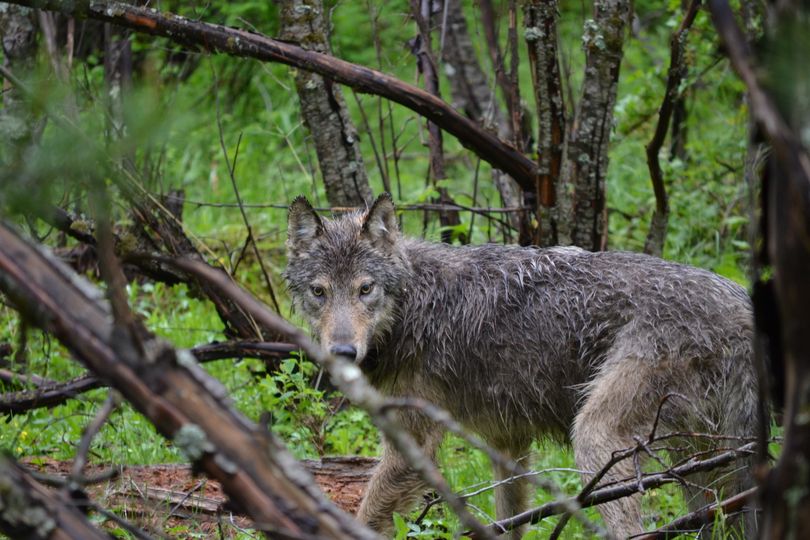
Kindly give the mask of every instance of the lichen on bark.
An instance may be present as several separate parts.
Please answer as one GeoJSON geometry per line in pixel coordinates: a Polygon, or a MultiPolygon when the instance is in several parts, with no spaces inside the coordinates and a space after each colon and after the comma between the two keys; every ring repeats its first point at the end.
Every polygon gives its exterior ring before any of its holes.
{"type": "MultiPolygon", "coordinates": [[[[295,83],[301,106],[302,115],[314,142],[329,204],[334,207],[361,206],[371,202],[372,194],[359,146],[357,132],[348,112],[340,87],[331,81],[309,71],[295,70],[295,83]]],[[[279,2],[282,22],[282,39],[300,44],[303,48],[326,54],[331,54],[327,28],[328,20],[321,0],[283,0],[279,2]]]]}

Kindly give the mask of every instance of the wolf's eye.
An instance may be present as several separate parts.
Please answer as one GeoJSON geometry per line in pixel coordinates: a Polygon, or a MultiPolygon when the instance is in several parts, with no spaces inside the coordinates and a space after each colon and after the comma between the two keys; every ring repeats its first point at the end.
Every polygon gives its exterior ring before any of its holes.
{"type": "Polygon", "coordinates": [[[312,286],[311,289],[313,296],[318,297],[322,297],[324,294],[324,288],[319,286],[312,286]]]}
{"type": "Polygon", "coordinates": [[[360,294],[362,295],[366,295],[368,294],[373,290],[374,284],[373,282],[369,282],[362,284],[360,288],[360,294]]]}

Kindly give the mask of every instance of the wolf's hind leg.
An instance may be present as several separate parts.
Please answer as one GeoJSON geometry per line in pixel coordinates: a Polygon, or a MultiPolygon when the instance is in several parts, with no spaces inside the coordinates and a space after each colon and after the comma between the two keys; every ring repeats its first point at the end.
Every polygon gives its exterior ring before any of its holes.
{"type": "MultiPolygon", "coordinates": [[[[368,485],[358,512],[358,519],[387,538],[393,534],[393,515],[395,513],[407,514],[428,488],[415,470],[409,466],[402,456],[389,442],[385,440],[383,455],[368,485]]],[[[435,460],[435,453],[443,437],[443,431],[435,425],[426,423],[415,415],[402,414],[403,422],[431,460],[435,460]]]]}
{"type": "MultiPolygon", "coordinates": [[[[634,436],[647,437],[655,412],[650,398],[652,389],[648,387],[650,379],[643,363],[630,360],[615,363],[604,370],[589,386],[586,399],[575,419],[572,434],[572,439],[575,457],[578,467],[583,470],[583,483],[586,483],[610,461],[614,452],[636,446],[634,436]]],[[[598,508],[610,532],[619,539],[642,532],[641,499],[638,494],[601,505],[598,508]]],[[[613,481],[634,477],[636,472],[633,458],[627,458],[613,465],[600,482],[613,481]]]]}
{"type": "MultiPolygon", "coordinates": [[[[508,468],[495,463],[493,467],[497,484],[495,491],[496,515],[498,520],[506,519],[526,510],[527,488],[527,478],[512,478],[515,474],[508,468]]],[[[500,450],[505,456],[526,466],[529,444],[514,446],[508,450],[500,450]]],[[[525,527],[518,527],[502,538],[510,540],[518,540],[525,531],[525,527]]]]}

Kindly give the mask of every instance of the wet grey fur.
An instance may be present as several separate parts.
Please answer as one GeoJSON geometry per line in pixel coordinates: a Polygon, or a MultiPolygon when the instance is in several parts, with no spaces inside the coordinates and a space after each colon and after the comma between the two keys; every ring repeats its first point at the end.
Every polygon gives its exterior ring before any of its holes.
{"type": "MultiPolygon", "coordinates": [[[[455,247],[406,238],[399,234],[391,198],[382,195],[369,211],[329,220],[319,218],[305,199],[299,198],[290,206],[287,279],[297,309],[310,320],[315,336],[328,349],[357,351],[357,360],[373,384],[388,394],[423,397],[448,410],[467,427],[516,460],[524,457],[536,437],[549,436],[572,443],[579,469],[597,472],[615,451],[635,445],[634,436],[647,437],[663,396],[678,393],[664,402],[658,432],[693,431],[752,436],[756,430],[756,383],[752,360],[752,312],[748,296],[740,286],[707,271],[639,254],[618,252],[593,253],[574,248],[536,249],[494,245],[455,247]]],[[[378,531],[391,534],[393,511],[407,512],[425,489],[418,477],[388,446],[368,490],[358,516],[378,531]]],[[[609,529],[619,537],[642,532],[639,496],[601,506],[600,510],[609,529]]],[[[402,420],[431,455],[443,436],[441,429],[414,412],[403,413],[402,420]]],[[[511,482],[495,494],[499,519],[526,509],[524,482],[511,482]]],[[[712,484],[727,495],[751,483],[745,473],[725,477],[725,484],[712,484]]],[[[690,507],[697,508],[710,502],[701,490],[685,490],[690,507]]],[[[614,468],[612,479],[635,476],[631,459],[614,468]]],[[[709,484],[715,477],[707,475],[694,481],[709,484]]]]}

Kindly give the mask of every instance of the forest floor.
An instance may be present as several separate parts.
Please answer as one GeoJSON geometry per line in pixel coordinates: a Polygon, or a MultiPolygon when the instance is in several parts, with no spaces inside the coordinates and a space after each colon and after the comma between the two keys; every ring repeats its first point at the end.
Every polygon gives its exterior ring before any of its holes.
{"type": "MultiPolygon", "coordinates": [[[[170,530],[174,527],[191,525],[199,533],[215,534],[216,530],[222,531],[223,522],[236,529],[251,529],[251,521],[228,507],[226,498],[217,482],[194,474],[191,466],[182,464],[164,464],[166,465],[124,466],[112,479],[86,486],[86,491],[91,500],[103,507],[112,510],[125,519],[147,530],[170,530]]],[[[325,457],[320,460],[302,460],[322,490],[342,509],[353,514],[357,509],[377,458],[348,456],[343,457],[325,457]]],[[[73,465],[72,461],[60,461],[45,457],[33,457],[22,460],[23,464],[30,469],[58,480],[68,478],[73,465]]],[[[109,466],[89,464],[83,470],[84,478],[91,478],[110,470],[109,466]]]]}

